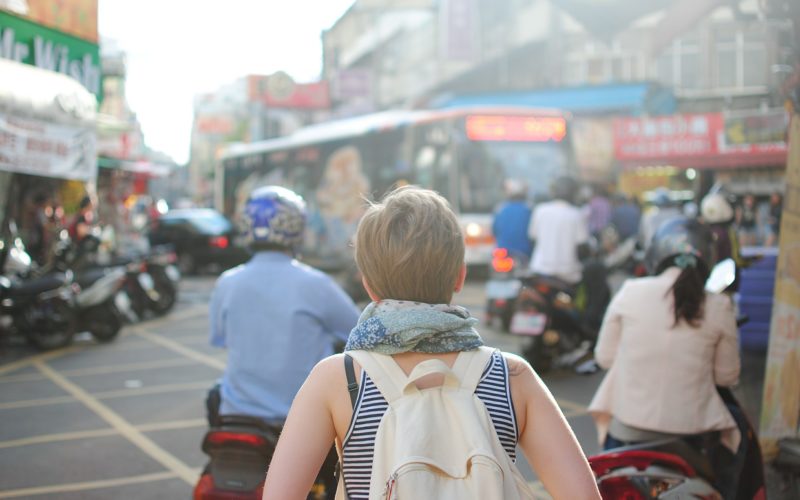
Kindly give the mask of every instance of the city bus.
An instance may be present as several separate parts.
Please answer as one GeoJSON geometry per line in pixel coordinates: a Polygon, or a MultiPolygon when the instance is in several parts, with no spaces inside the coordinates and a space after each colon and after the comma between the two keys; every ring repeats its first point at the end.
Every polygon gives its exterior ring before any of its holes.
{"type": "Polygon", "coordinates": [[[217,175],[217,208],[233,220],[241,221],[242,211],[250,191],[264,185],[281,185],[294,190],[306,200],[309,214],[303,259],[313,265],[329,271],[345,268],[353,262],[351,241],[357,224],[367,205],[366,200],[376,200],[396,186],[412,184],[435,190],[447,198],[459,217],[466,239],[466,261],[469,266],[489,265],[494,242],[491,232],[492,213],[504,197],[504,180],[511,178],[526,182],[531,200],[546,194],[553,177],[574,171],[568,130],[569,116],[559,111],[524,108],[465,108],[461,109],[389,111],[309,126],[285,137],[230,147],[224,154],[217,175]]]}

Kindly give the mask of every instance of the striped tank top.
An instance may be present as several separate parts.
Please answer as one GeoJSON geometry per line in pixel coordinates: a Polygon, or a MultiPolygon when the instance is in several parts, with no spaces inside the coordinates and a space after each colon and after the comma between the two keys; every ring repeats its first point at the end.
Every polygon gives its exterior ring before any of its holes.
{"type": "MultiPolygon", "coordinates": [[[[368,500],[373,458],[377,431],[384,414],[388,408],[388,404],[368,375],[362,370],[358,396],[354,410],[353,418],[343,444],[343,474],[345,489],[350,500],[368,500]]],[[[485,404],[502,445],[512,461],[516,461],[517,426],[508,380],[508,367],[505,359],[500,352],[495,352],[485,370],[475,392],[479,399],[485,404]]]]}

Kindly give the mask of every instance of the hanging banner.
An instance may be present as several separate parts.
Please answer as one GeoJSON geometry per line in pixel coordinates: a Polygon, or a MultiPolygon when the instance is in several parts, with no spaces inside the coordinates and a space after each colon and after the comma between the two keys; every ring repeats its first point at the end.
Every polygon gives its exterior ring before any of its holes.
{"type": "Polygon", "coordinates": [[[771,458],[776,452],[776,442],[780,437],[797,437],[800,420],[800,120],[795,114],[790,127],[790,148],[786,176],[786,187],[780,231],[780,237],[773,310],[771,323],[768,354],[763,395],[760,435],[766,456],[771,458]]]}
{"type": "Polygon", "coordinates": [[[79,127],[51,124],[38,120],[18,118],[0,113],[0,170],[43,176],[85,181],[95,179],[97,166],[95,134],[92,129],[79,127]]]}

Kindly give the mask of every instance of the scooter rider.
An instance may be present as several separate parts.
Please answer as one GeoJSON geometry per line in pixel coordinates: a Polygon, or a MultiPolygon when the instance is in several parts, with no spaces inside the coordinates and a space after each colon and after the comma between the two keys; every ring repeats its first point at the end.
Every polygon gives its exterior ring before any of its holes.
{"type": "Polygon", "coordinates": [[[295,252],[302,243],[306,219],[305,201],[295,193],[282,187],[266,186],[252,192],[244,210],[254,255],[249,262],[224,273],[215,284],[210,307],[210,344],[228,350],[228,363],[219,385],[210,391],[207,402],[210,425],[214,425],[219,415],[244,415],[272,421],[285,419],[293,399],[311,370],[318,361],[334,353],[334,344],[346,341],[350,331],[357,323],[359,312],[353,302],[329,276],[294,259],[295,252]]]}
{"type": "Polygon", "coordinates": [[[544,202],[538,205],[533,212],[527,234],[535,243],[530,268],[536,274],[557,278],[572,286],[578,285],[582,278],[582,269],[581,260],[589,255],[589,237],[588,222],[580,209],[574,204],[578,191],[578,183],[569,176],[563,176],[556,179],[551,187],[552,201],[544,202]]]}
{"type": "MultiPolygon", "coordinates": [[[[712,234],[707,227],[695,219],[680,217],[664,222],[655,233],[645,261],[652,277],[628,280],[612,300],[603,322],[595,350],[595,359],[601,367],[609,370],[588,408],[596,422],[601,443],[608,449],[631,444],[681,436],[692,446],[706,449],[709,437],[717,436],[724,447],[716,446],[717,451],[737,450],[741,437],[736,421],[714,386],[731,386],[737,382],[740,370],[736,317],[730,297],[705,292],[704,287],[711,267],[715,262],[712,234]]],[[[733,453],[727,453],[729,464],[733,453]]]]}
{"type": "Polygon", "coordinates": [[[533,248],[527,233],[532,211],[527,201],[527,187],[525,183],[516,179],[507,179],[504,184],[507,200],[499,206],[493,220],[492,231],[498,248],[505,248],[511,256],[519,258],[526,263],[529,259],[533,248]]]}

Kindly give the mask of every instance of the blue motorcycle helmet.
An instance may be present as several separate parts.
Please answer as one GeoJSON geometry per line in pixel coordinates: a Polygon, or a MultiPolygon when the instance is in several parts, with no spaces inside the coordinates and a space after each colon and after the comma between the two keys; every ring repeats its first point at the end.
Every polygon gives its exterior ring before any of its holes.
{"type": "Polygon", "coordinates": [[[302,244],[307,216],[305,202],[302,197],[290,190],[279,186],[266,186],[255,189],[250,195],[246,204],[244,212],[249,242],[255,249],[262,248],[282,248],[294,251],[302,244]]]}

